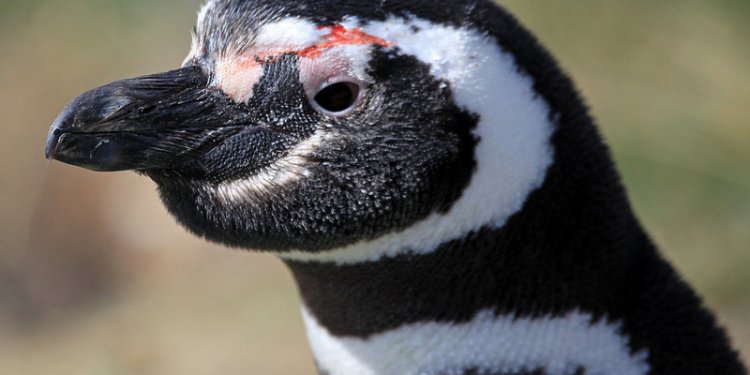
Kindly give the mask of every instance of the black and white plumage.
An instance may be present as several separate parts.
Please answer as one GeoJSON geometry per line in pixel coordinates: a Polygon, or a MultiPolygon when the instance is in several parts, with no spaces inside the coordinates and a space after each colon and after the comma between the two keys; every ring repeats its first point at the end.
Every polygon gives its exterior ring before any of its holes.
{"type": "Polygon", "coordinates": [[[304,305],[303,312],[314,355],[323,374],[552,374],[745,374],[724,333],[691,290],[660,257],[632,213],[607,150],[574,87],[551,58],[513,18],[488,1],[457,0],[436,7],[433,1],[325,1],[211,0],[201,10],[191,53],[180,70],[113,83],[84,94],[65,109],[53,126],[47,145],[48,157],[97,170],[135,169],[156,181],[165,205],[186,228],[211,240],[232,246],[275,252],[288,264],[299,286],[304,305]]]}

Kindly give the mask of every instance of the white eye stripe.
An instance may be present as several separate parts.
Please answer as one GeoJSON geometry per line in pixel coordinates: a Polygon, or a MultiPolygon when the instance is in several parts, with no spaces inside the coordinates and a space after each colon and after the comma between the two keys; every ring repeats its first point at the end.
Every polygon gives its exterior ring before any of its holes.
{"type": "Polygon", "coordinates": [[[511,216],[522,208],[529,194],[543,184],[547,169],[552,164],[554,151],[549,141],[556,125],[550,119],[550,106],[534,92],[532,79],[518,69],[514,57],[500,48],[494,40],[478,31],[442,25],[419,19],[405,19],[392,17],[383,21],[373,22],[362,27],[365,32],[390,41],[402,53],[414,56],[429,66],[433,75],[450,83],[457,105],[481,117],[473,134],[479,139],[475,152],[477,166],[469,185],[447,213],[436,213],[404,230],[333,250],[313,253],[299,250],[278,254],[284,259],[307,262],[329,262],[339,264],[356,264],[407,253],[426,254],[434,251],[443,243],[461,238],[485,226],[496,228],[502,227],[511,216]]]}

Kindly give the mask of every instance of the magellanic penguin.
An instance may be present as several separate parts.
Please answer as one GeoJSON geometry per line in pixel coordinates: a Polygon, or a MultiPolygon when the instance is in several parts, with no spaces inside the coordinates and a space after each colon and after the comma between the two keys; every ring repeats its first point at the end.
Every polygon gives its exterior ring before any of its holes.
{"type": "Polygon", "coordinates": [[[181,69],[112,83],[88,92],[73,101],[54,122],[47,143],[47,157],[95,170],[134,170],[155,180],[164,203],[180,223],[199,236],[231,246],[277,253],[293,271],[303,302],[303,316],[319,372],[332,375],[547,375],[742,374],[746,373],[724,332],[691,289],[659,255],[632,212],[607,149],[574,86],[549,55],[515,19],[488,0],[455,0],[438,4],[431,0],[370,1],[294,0],[210,0],[200,11],[191,51],[181,69]]]}

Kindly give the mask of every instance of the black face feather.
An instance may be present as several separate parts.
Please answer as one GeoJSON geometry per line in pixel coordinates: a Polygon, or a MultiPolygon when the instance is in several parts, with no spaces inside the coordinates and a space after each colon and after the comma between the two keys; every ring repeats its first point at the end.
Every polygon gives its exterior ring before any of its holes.
{"type": "MultiPolygon", "coordinates": [[[[304,161],[310,174],[300,182],[249,194],[246,202],[234,202],[216,198],[216,186],[200,180],[151,175],[159,184],[164,202],[183,224],[199,235],[234,246],[283,251],[288,249],[323,250],[377,237],[387,232],[405,227],[435,211],[445,211],[457,199],[470,180],[475,164],[473,155],[476,141],[471,134],[478,117],[456,107],[449,86],[431,76],[428,66],[414,58],[379,49],[375,51],[368,73],[373,80],[366,98],[348,117],[322,119],[302,97],[301,88],[292,89],[275,86],[277,82],[293,81],[298,73],[291,68],[284,79],[282,71],[264,75],[253,97],[267,103],[254,103],[254,99],[247,105],[265,111],[283,112],[292,120],[283,122],[294,128],[277,130],[282,133],[293,133],[307,118],[322,123],[334,136],[319,147],[304,161]],[[300,96],[298,104],[290,106],[287,97],[291,91],[300,96]]],[[[237,156],[226,142],[207,155],[212,162],[242,165],[247,155],[237,156]]],[[[246,177],[231,175],[228,179],[246,177]]]]}

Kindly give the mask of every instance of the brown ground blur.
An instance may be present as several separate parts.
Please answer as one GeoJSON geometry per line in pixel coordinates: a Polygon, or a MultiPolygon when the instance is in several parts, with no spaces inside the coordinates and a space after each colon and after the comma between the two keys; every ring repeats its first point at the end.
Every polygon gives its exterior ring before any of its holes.
{"type": "MultiPolygon", "coordinates": [[[[271,256],[245,253],[208,244],[185,233],[162,209],[151,182],[132,173],[98,174],[43,160],[43,146],[49,124],[64,105],[82,91],[110,81],[178,67],[187,51],[199,0],[0,0],[0,287],[0,374],[235,374],[313,374],[313,369],[299,316],[296,292],[286,270],[271,256]]],[[[580,86],[613,149],[638,214],[658,244],[726,324],[746,359],[750,359],[750,65],[750,4],[740,0],[678,0],[650,1],[578,0],[564,2],[503,1],[542,39],[580,86]]]]}

